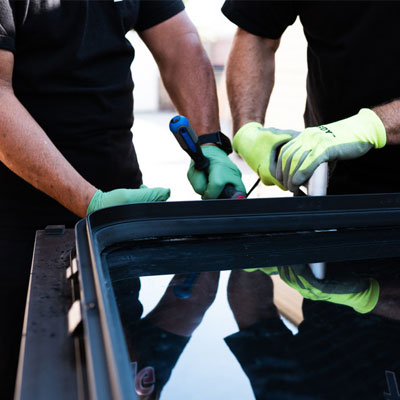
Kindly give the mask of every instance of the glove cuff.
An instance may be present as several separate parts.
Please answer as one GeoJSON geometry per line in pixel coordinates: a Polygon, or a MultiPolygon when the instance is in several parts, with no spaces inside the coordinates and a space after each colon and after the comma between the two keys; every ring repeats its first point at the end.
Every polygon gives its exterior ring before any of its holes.
{"type": "Polygon", "coordinates": [[[202,145],[201,147],[203,154],[207,157],[213,156],[216,157],[220,156],[225,158],[225,157],[229,158],[227,153],[219,147],[215,145],[211,144],[207,145],[202,145]]]}
{"type": "Polygon", "coordinates": [[[365,292],[364,292],[362,296],[363,300],[363,304],[361,305],[353,306],[354,310],[362,314],[367,313],[373,310],[376,306],[378,302],[380,293],[380,288],[379,284],[375,279],[371,278],[368,280],[370,281],[370,285],[369,289],[365,292]]]}
{"type": "Polygon", "coordinates": [[[258,174],[259,164],[255,155],[255,151],[257,150],[257,141],[261,133],[260,129],[263,129],[263,125],[257,122],[249,122],[242,126],[237,132],[234,136],[233,141],[233,148],[235,152],[239,154],[256,173],[258,174]]]}
{"type": "Polygon", "coordinates": [[[383,123],[377,114],[373,110],[366,108],[362,108],[357,115],[361,118],[365,125],[366,125],[370,128],[367,130],[370,134],[368,135],[369,141],[373,144],[376,149],[381,148],[386,145],[387,139],[386,130],[383,123]]]}
{"type": "Polygon", "coordinates": [[[263,128],[263,124],[256,122],[248,122],[239,129],[234,136],[233,141],[233,148],[235,152],[239,154],[243,157],[241,153],[248,147],[248,142],[253,140],[254,132],[255,129],[263,128]]]}
{"type": "Polygon", "coordinates": [[[244,271],[249,272],[259,271],[263,272],[268,275],[275,275],[279,274],[278,267],[274,266],[272,267],[253,268],[248,268],[244,269],[244,271]]]}
{"type": "Polygon", "coordinates": [[[88,206],[86,213],[86,215],[88,215],[99,208],[98,205],[101,200],[103,193],[101,190],[97,190],[93,196],[88,206]]]}

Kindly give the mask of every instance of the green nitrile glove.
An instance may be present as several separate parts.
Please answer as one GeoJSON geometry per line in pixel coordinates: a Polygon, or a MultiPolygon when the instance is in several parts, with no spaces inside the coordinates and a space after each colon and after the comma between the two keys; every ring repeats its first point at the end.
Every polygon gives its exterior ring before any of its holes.
{"type": "Polygon", "coordinates": [[[200,194],[203,199],[215,199],[219,197],[226,184],[231,183],[238,191],[247,192],[241,178],[241,173],[237,166],[232,162],[224,151],[216,146],[210,145],[203,145],[201,148],[204,155],[211,162],[208,171],[208,178],[203,171],[195,170],[193,160],[191,163],[187,175],[190,182],[196,193],[200,194]]]}
{"type": "Polygon", "coordinates": [[[233,141],[233,148],[259,176],[262,182],[266,185],[278,185],[282,190],[287,190],[276,178],[276,164],[278,157],[278,152],[281,147],[299,134],[299,132],[291,130],[280,130],[273,128],[264,128],[263,125],[257,122],[249,122],[241,127],[235,135],[233,141]]]}
{"type": "Polygon", "coordinates": [[[308,265],[297,265],[293,266],[278,267],[280,278],[290,286],[299,292],[305,298],[312,300],[321,300],[352,307],[356,311],[360,313],[366,313],[372,311],[375,307],[378,301],[380,292],[379,283],[374,279],[355,278],[338,281],[325,279],[321,280],[315,278],[308,265]]]}
{"type": "Polygon", "coordinates": [[[311,177],[316,168],[323,162],[356,158],[365,154],[372,148],[383,148],[386,143],[386,130],[380,118],[371,109],[361,109],[357,115],[329,124],[305,129],[294,140],[282,147],[279,156],[276,176],[281,183],[290,190],[294,191],[311,177]]]}
{"type": "Polygon", "coordinates": [[[247,272],[253,272],[259,270],[263,272],[268,275],[276,275],[280,272],[278,272],[278,267],[274,266],[272,267],[254,268],[249,268],[243,269],[247,272]]]}
{"type": "Polygon", "coordinates": [[[102,192],[101,190],[97,190],[91,200],[87,210],[87,215],[94,211],[107,207],[115,206],[119,205],[136,203],[160,201],[166,201],[170,196],[170,189],[162,188],[147,188],[144,184],[138,189],[117,189],[107,192],[102,192]]]}

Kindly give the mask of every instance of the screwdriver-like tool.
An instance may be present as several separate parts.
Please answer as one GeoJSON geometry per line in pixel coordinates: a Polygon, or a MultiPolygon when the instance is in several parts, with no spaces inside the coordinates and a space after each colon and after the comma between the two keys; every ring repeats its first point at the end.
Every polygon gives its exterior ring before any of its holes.
{"type": "MultiPolygon", "coordinates": [[[[188,153],[194,163],[195,168],[200,171],[204,171],[207,176],[208,170],[210,163],[209,159],[205,157],[198,142],[198,137],[194,131],[186,117],[178,115],[171,119],[169,126],[171,131],[184,151],[188,153]]],[[[195,285],[200,273],[191,273],[185,276],[184,281],[180,284],[176,285],[173,289],[175,296],[181,299],[186,299],[191,296],[193,287],[195,285]]],[[[219,197],[221,199],[244,199],[247,197],[245,193],[236,190],[232,184],[227,184],[219,197]]]]}
{"type": "MultiPolygon", "coordinates": [[[[194,166],[197,170],[202,171],[207,175],[210,162],[208,158],[203,155],[197,136],[186,117],[178,115],[171,119],[169,126],[171,131],[184,151],[188,153],[194,163],[194,166]]],[[[237,190],[232,184],[227,184],[219,197],[221,199],[243,199],[247,197],[245,193],[237,190]]]]}

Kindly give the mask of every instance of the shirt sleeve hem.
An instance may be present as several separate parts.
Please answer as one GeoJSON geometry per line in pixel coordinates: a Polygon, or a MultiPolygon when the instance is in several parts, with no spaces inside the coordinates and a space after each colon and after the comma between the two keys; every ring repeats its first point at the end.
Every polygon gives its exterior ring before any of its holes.
{"type": "Polygon", "coordinates": [[[163,11],[163,13],[156,18],[152,19],[151,22],[140,24],[135,27],[135,30],[139,32],[148,29],[157,25],[171,18],[179,13],[185,9],[185,7],[183,3],[179,1],[172,4],[168,8],[163,11]]]}
{"type": "Polygon", "coordinates": [[[0,34],[0,49],[4,50],[8,50],[14,53],[15,53],[15,43],[14,39],[8,36],[0,34]]]}
{"type": "Polygon", "coordinates": [[[254,35],[263,37],[271,39],[278,39],[282,36],[283,32],[278,32],[266,31],[265,29],[261,29],[249,20],[244,18],[242,14],[234,10],[229,8],[229,5],[225,4],[222,8],[222,12],[229,20],[240,28],[254,35]]]}

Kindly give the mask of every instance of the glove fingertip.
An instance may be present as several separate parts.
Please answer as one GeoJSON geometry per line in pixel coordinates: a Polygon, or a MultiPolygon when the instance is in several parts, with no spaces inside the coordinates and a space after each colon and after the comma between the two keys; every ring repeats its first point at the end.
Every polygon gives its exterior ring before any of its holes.
{"type": "Polygon", "coordinates": [[[219,188],[208,187],[206,191],[203,193],[202,198],[203,200],[216,199],[221,195],[223,189],[219,190],[217,189],[219,188]]]}
{"type": "Polygon", "coordinates": [[[162,200],[164,201],[168,200],[171,194],[171,190],[168,188],[166,189],[164,189],[164,193],[162,195],[162,200]]]}
{"type": "Polygon", "coordinates": [[[171,191],[170,190],[169,188],[157,188],[157,190],[155,193],[155,195],[153,201],[166,201],[170,196],[171,191]]]}

